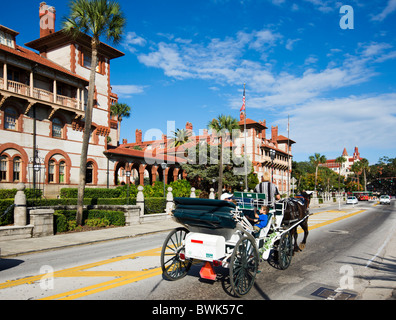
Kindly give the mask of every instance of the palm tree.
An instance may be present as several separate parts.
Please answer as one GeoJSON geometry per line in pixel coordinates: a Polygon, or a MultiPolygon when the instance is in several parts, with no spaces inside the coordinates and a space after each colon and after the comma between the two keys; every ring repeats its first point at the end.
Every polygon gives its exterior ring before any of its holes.
{"type": "Polygon", "coordinates": [[[364,178],[364,191],[367,191],[367,183],[366,172],[369,171],[369,161],[365,158],[361,158],[359,162],[360,162],[360,168],[363,172],[364,178]]]}
{"type": "Polygon", "coordinates": [[[315,168],[315,192],[316,194],[317,182],[317,177],[319,165],[325,163],[327,159],[326,158],[324,155],[320,155],[319,153],[315,153],[314,156],[310,156],[309,159],[311,163],[315,168]]]}
{"type": "Polygon", "coordinates": [[[351,167],[351,171],[352,171],[356,174],[357,178],[358,185],[357,190],[358,191],[360,191],[360,176],[362,169],[361,170],[361,165],[360,161],[356,161],[358,162],[354,162],[351,167]]]}
{"type": "Polygon", "coordinates": [[[340,181],[341,173],[342,163],[346,162],[346,161],[345,157],[341,156],[335,159],[335,162],[339,164],[340,165],[339,168],[339,182],[338,191],[340,194],[340,181]]]}
{"type": "Polygon", "coordinates": [[[171,141],[170,147],[172,148],[180,146],[188,142],[189,141],[192,134],[190,130],[182,129],[177,129],[177,130],[173,132],[173,138],[171,138],[172,143],[171,141]]]}
{"type": "Polygon", "coordinates": [[[95,84],[96,68],[98,61],[98,49],[100,45],[100,38],[104,36],[107,40],[116,44],[120,42],[126,22],[124,16],[118,3],[114,1],[100,0],[74,0],[69,3],[70,11],[70,16],[63,21],[63,31],[67,34],[74,38],[78,38],[83,33],[91,36],[91,47],[92,51],[91,60],[91,66],[87,102],[87,106],[85,112],[85,123],[82,146],[80,166],[77,209],[76,220],[78,225],[82,225],[83,203],[86,179],[86,170],[89,140],[91,131],[95,84]]]}
{"type": "Polygon", "coordinates": [[[112,116],[117,116],[118,125],[117,128],[117,138],[119,142],[120,136],[120,126],[123,118],[129,118],[130,116],[130,112],[131,108],[125,103],[118,103],[118,102],[112,105],[111,106],[110,111],[112,116]]]}
{"type": "Polygon", "coordinates": [[[234,129],[239,129],[238,120],[230,116],[220,115],[217,119],[213,119],[208,125],[208,127],[216,132],[219,136],[220,152],[219,171],[218,194],[218,198],[220,199],[222,193],[223,181],[223,148],[222,146],[223,142],[223,138],[227,132],[231,134],[234,129]]]}

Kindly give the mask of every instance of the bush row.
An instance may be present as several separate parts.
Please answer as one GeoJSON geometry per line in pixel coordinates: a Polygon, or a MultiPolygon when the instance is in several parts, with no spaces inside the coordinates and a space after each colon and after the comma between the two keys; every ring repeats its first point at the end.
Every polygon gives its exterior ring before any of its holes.
{"type": "MultiPolygon", "coordinates": [[[[84,210],[83,215],[83,220],[85,225],[90,226],[95,226],[104,227],[112,225],[113,226],[125,226],[125,218],[124,213],[119,211],[99,210],[84,210]]],[[[76,210],[56,210],[54,214],[54,232],[57,233],[69,231],[72,231],[78,228],[76,224],[76,210]]]]}

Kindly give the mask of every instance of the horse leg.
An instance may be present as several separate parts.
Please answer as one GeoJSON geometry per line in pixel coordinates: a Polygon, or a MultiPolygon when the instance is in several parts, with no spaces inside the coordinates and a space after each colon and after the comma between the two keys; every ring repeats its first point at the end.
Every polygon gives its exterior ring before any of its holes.
{"type": "Polygon", "coordinates": [[[305,219],[300,225],[304,232],[304,236],[302,241],[299,246],[299,247],[302,251],[304,249],[306,245],[306,241],[309,233],[308,228],[308,219],[305,219]]]}
{"type": "Polygon", "coordinates": [[[294,245],[293,256],[295,252],[301,251],[297,244],[298,233],[297,232],[297,228],[293,228],[291,231],[292,238],[293,236],[294,238],[294,245]]]}

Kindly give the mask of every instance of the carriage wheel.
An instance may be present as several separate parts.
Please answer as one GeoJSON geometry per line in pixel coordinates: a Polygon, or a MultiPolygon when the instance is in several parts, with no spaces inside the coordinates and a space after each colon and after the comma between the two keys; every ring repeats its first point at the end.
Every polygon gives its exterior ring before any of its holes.
{"type": "Polygon", "coordinates": [[[284,270],[288,268],[291,262],[293,253],[293,240],[291,235],[290,232],[287,232],[282,235],[278,245],[278,259],[279,269],[284,270]]]}
{"type": "Polygon", "coordinates": [[[182,260],[179,253],[184,253],[185,248],[183,242],[186,236],[189,231],[185,228],[176,228],[168,235],[164,242],[161,252],[161,266],[164,276],[169,280],[178,280],[182,278],[186,275],[190,268],[192,263],[191,259],[182,260]]]}
{"type": "Polygon", "coordinates": [[[242,237],[237,243],[235,247],[231,256],[230,267],[230,283],[232,288],[234,292],[237,296],[242,296],[248,293],[253,285],[256,277],[259,262],[258,253],[255,243],[255,241],[247,237],[242,237]]]}

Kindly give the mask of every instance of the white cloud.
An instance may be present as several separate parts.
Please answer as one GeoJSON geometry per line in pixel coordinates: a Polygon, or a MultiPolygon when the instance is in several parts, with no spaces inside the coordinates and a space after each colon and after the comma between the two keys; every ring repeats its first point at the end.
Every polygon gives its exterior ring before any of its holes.
{"type": "Polygon", "coordinates": [[[114,93],[115,93],[120,96],[118,97],[128,98],[132,96],[132,95],[139,94],[143,93],[144,91],[147,86],[137,85],[112,85],[112,89],[114,93]]]}
{"type": "Polygon", "coordinates": [[[373,17],[372,18],[373,21],[383,21],[385,18],[396,10],[396,0],[389,0],[386,6],[381,13],[373,17]]]}
{"type": "Polygon", "coordinates": [[[134,32],[128,32],[122,45],[123,45],[124,48],[133,53],[134,53],[138,50],[134,47],[138,46],[143,47],[146,45],[146,40],[143,38],[139,36],[134,32]]]}
{"type": "MultiPolygon", "coordinates": [[[[311,153],[316,152],[323,153],[335,151],[340,151],[340,148],[347,147],[351,148],[357,145],[363,148],[373,148],[389,150],[394,147],[389,143],[396,140],[396,132],[394,129],[396,125],[396,93],[373,96],[351,96],[346,98],[332,99],[314,99],[304,104],[288,110],[287,113],[290,114],[291,132],[292,139],[299,142],[293,148],[295,153],[311,153]]],[[[287,115],[285,111],[283,121],[287,121],[287,115]]]]}

